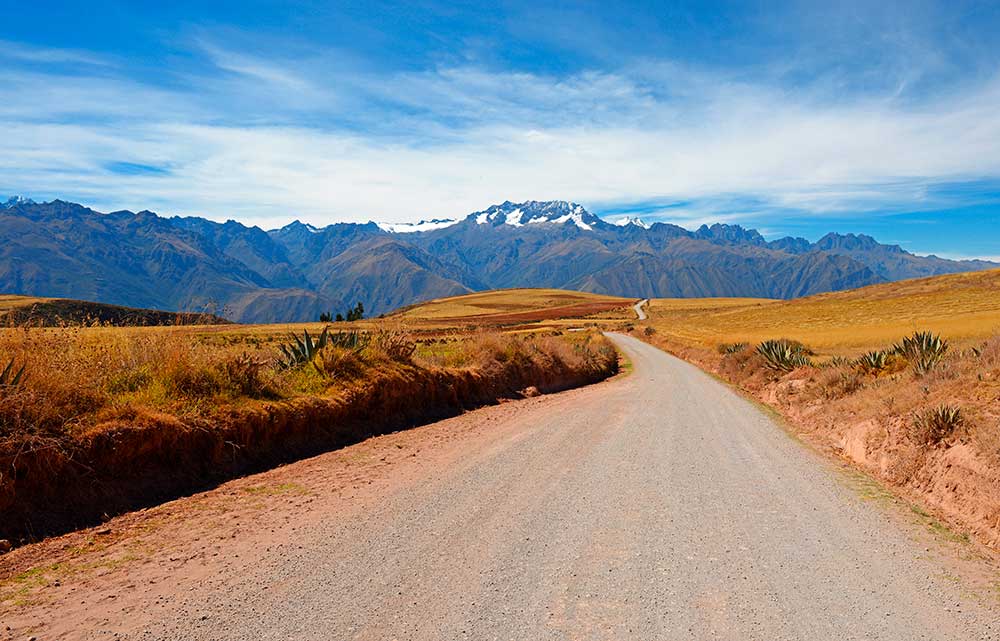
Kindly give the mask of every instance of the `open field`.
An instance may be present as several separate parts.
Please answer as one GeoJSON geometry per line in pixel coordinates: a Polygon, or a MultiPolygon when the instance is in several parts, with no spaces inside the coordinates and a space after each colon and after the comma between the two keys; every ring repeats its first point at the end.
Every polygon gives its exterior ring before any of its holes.
{"type": "MultiPolygon", "coordinates": [[[[592,332],[565,334],[558,332],[506,333],[486,328],[465,329],[443,322],[411,331],[412,321],[392,319],[330,324],[330,344],[291,362],[286,351],[293,347],[292,330],[302,340],[305,327],[316,342],[323,325],[147,327],[0,327],[0,371],[13,362],[12,373],[24,368],[24,378],[9,385],[0,380],[0,511],[4,512],[0,538],[27,538],[92,521],[95,516],[161,500],[205,483],[353,442],[365,437],[507,398],[557,390],[599,380],[617,371],[617,354],[604,337],[592,332]]],[[[537,313],[542,302],[535,300],[523,307],[537,313]]]]}
{"type": "MultiPolygon", "coordinates": [[[[554,289],[511,289],[491,291],[435,300],[402,309],[389,316],[424,326],[512,325],[542,321],[575,320],[618,310],[624,311],[638,299],[632,299],[554,289]]],[[[628,318],[627,312],[621,318],[628,318]]]]}
{"type": "Polygon", "coordinates": [[[771,338],[790,337],[805,343],[824,355],[855,355],[862,351],[883,346],[917,330],[931,330],[963,344],[979,341],[1000,331],[1000,270],[957,274],[877,285],[860,289],[819,295],[788,301],[775,301],[752,299],[657,299],[650,302],[648,311],[654,328],[681,343],[712,348],[721,343],[758,342],[771,338]]]}

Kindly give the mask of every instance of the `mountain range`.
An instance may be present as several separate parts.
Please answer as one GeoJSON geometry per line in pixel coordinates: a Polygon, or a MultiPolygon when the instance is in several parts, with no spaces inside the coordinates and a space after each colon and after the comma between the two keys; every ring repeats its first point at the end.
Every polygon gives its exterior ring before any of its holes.
{"type": "Polygon", "coordinates": [[[958,261],[913,254],[863,235],[830,233],[816,242],[790,237],[769,241],[754,230],[721,223],[691,231],[676,225],[630,219],[611,224],[576,204],[563,201],[501,203],[459,219],[423,221],[415,224],[338,223],[321,228],[297,222],[269,231],[232,221],[221,223],[195,217],[163,217],[149,211],[100,213],[78,204],[56,200],[45,204],[14,197],[0,204],[0,293],[83,299],[142,308],[216,312],[241,322],[315,320],[322,311],[341,311],[361,300],[369,313],[383,313],[417,301],[487,289],[517,287],[554,287],[633,297],[693,297],[726,296],[788,298],[909,278],[1000,267],[984,260],[958,261]]]}

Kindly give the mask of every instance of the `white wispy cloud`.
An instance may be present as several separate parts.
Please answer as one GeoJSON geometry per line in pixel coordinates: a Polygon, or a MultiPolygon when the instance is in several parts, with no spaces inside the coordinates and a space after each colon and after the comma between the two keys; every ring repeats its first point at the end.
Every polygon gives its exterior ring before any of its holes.
{"type": "Polygon", "coordinates": [[[947,198],[926,188],[940,182],[1000,178],[1000,81],[990,76],[942,96],[900,99],[898,92],[842,96],[821,81],[793,92],[762,75],[753,81],[666,61],[641,61],[613,72],[593,70],[558,77],[461,65],[406,72],[375,72],[334,65],[323,50],[302,59],[267,59],[201,40],[195,49],[209,64],[195,73],[177,74],[170,85],[156,85],[117,73],[63,73],[10,69],[0,71],[0,124],[8,146],[0,159],[0,191],[78,198],[99,208],[156,208],[167,213],[199,214],[273,226],[298,218],[318,224],[368,218],[395,222],[461,215],[500,200],[563,198],[598,206],[641,201],[692,201],[691,207],[666,209],[654,215],[690,225],[745,217],[730,195],[753,198],[756,207],[807,211],[819,215],[903,205],[916,210],[947,198]],[[116,163],[135,163],[164,169],[152,174],[122,175],[113,169],[116,163]]]}
{"type": "Polygon", "coordinates": [[[34,63],[43,63],[47,64],[66,63],[100,66],[111,66],[115,64],[111,58],[86,51],[71,49],[49,47],[29,46],[13,41],[0,39],[0,59],[19,60],[34,63]]]}

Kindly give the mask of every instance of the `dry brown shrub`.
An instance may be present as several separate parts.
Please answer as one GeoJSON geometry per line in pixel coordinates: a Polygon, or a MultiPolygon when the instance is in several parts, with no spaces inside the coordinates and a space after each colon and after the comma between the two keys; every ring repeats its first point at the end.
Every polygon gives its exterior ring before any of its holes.
{"type": "Polygon", "coordinates": [[[230,355],[221,362],[218,367],[222,376],[224,385],[231,393],[257,399],[273,397],[276,393],[270,376],[268,364],[264,359],[246,352],[230,355]]]}
{"type": "Polygon", "coordinates": [[[1000,334],[990,338],[979,347],[979,361],[986,369],[995,370],[1000,369],[1000,334]]]}
{"type": "Polygon", "coordinates": [[[365,367],[358,350],[329,346],[321,351],[314,363],[317,370],[326,377],[334,379],[353,378],[361,375],[365,367]]]}
{"type": "Polygon", "coordinates": [[[378,327],[370,335],[365,351],[366,356],[374,360],[386,360],[405,363],[410,363],[417,346],[409,333],[400,327],[378,327]]]}
{"type": "Polygon", "coordinates": [[[863,389],[866,385],[866,375],[850,366],[842,366],[840,367],[827,367],[813,370],[808,374],[807,383],[802,395],[803,399],[831,401],[845,398],[863,389]]]}

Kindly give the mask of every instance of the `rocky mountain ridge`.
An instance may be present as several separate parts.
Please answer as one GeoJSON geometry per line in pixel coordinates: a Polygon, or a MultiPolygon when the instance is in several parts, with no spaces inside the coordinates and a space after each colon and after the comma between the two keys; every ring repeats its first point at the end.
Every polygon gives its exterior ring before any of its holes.
{"type": "Polygon", "coordinates": [[[635,297],[745,296],[787,298],[907,278],[1000,267],[984,261],[955,261],[915,255],[864,235],[830,234],[815,242],[793,237],[768,242],[757,231],[720,223],[691,231],[671,224],[633,219],[611,223],[568,201],[505,202],[456,220],[433,220],[413,225],[339,223],[320,228],[297,222],[269,231],[232,221],[221,223],[194,217],[162,217],[148,211],[100,213],[80,205],[57,200],[43,204],[13,197],[0,207],[0,292],[72,298],[139,307],[219,313],[242,322],[313,320],[323,311],[342,310],[361,300],[372,314],[423,300],[501,287],[556,287],[635,297]]]}

